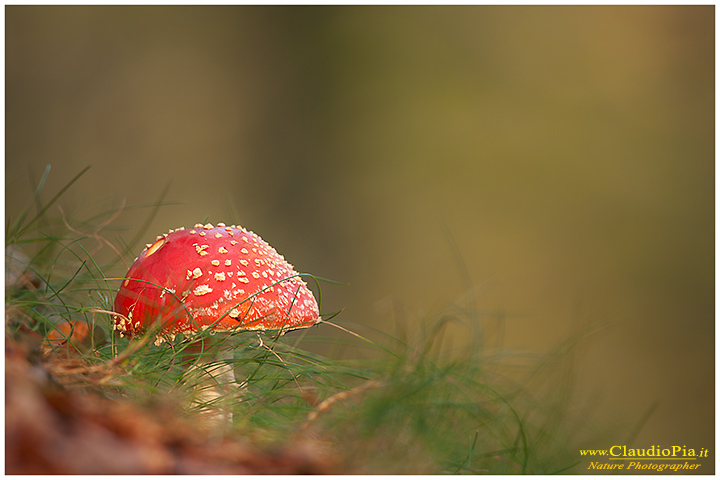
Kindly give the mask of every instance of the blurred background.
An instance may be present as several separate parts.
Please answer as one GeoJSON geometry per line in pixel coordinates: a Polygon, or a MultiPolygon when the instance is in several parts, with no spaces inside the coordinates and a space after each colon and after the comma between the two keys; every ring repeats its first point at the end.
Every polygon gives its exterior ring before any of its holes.
{"type": "MultiPolygon", "coordinates": [[[[581,350],[574,353],[575,389],[594,403],[595,422],[611,422],[623,436],[651,409],[652,414],[631,447],[678,445],[714,449],[714,7],[491,7],[85,7],[6,6],[6,216],[13,218],[24,208],[47,163],[53,165],[43,198],[47,201],[84,167],[93,166],[59,202],[71,222],[125,206],[110,228],[109,240],[130,242],[152,210],[129,207],[157,202],[169,185],[163,206],[141,240],[143,245],[169,229],[204,222],[239,224],[261,235],[300,270],[349,284],[323,286],[323,312],[344,311],[334,320],[372,337],[374,328],[392,334],[471,301],[487,331],[504,350],[523,355],[557,351],[566,339],[582,336],[581,350]]],[[[462,333],[455,333],[454,346],[463,344],[462,333]]]]}

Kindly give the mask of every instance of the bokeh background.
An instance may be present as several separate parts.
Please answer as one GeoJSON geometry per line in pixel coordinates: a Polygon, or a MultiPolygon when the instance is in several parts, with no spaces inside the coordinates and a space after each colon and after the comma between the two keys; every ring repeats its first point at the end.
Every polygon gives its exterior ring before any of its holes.
{"type": "MultiPolygon", "coordinates": [[[[575,354],[575,390],[594,402],[592,421],[618,429],[618,444],[648,410],[653,412],[632,446],[673,445],[714,449],[714,6],[582,7],[130,7],[6,6],[6,216],[16,216],[26,204],[46,164],[52,164],[46,200],[86,166],[93,166],[60,202],[71,221],[127,206],[111,227],[110,241],[129,241],[140,229],[150,210],[127,207],[157,202],[167,185],[166,201],[142,238],[142,245],[168,229],[207,221],[240,224],[258,233],[301,270],[349,284],[323,287],[323,311],[345,310],[335,320],[371,336],[374,328],[396,334],[399,322],[407,329],[472,298],[485,325],[507,351],[522,355],[556,351],[568,338],[584,338],[575,354]]],[[[704,473],[714,470],[713,457],[702,463],[704,473]]]]}

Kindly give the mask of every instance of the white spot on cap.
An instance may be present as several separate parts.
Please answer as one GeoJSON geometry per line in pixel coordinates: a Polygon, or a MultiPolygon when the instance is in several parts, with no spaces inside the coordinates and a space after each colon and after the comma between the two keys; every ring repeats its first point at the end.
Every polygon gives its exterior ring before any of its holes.
{"type": "Polygon", "coordinates": [[[215,273],[214,276],[215,280],[220,281],[224,281],[225,279],[226,278],[224,273],[220,272],[219,273],[215,273]]]}
{"type": "Polygon", "coordinates": [[[204,295],[212,292],[212,288],[211,288],[207,285],[200,285],[193,290],[193,293],[198,296],[204,295]]]}
{"type": "Polygon", "coordinates": [[[241,259],[240,262],[243,266],[248,266],[249,264],[249,262],[247,260],[241,259]]]}
{"type": "Polygon", "coordinates": [[[220,246],[222,247],[219,247],[218,251],[219,253],[224,254],[228,253],[228,250],[224,247],[220,246]]]}
{"type": "Polygon", "coordinates": [[[216,232],[215,234],[215,238],[221,238],[223,236],[220,232],[216,232]]]}
{"type": "Polygon", "coordinates": [[[231,265],[231,261],[230,259],[226,259],[224,263],[226,265],[224,266],[229,266],[231,265]]]}
{"type": "Polygon", "coordinates": [[[227,226],[223,223],[218,223],[217,226],[220,227],[224,227],[227,226]]]}
{"type": "Polygon", "coordinates": [[[188,233],[192,234],[196,234],[196,231],[194,230],[190,230],[190,232],[188,233]]]}
{"type": "Polygon", "coordinates": [[[203,228],[207,230],[213,229],[215,227],[211,224],[209,223],[203,226],[203,228]]]}
{"type": "Polygon", "coordinates": [[[212,260],[211,263],[214,266],[219,266],[220,263],[219,260],[212,260]]]}

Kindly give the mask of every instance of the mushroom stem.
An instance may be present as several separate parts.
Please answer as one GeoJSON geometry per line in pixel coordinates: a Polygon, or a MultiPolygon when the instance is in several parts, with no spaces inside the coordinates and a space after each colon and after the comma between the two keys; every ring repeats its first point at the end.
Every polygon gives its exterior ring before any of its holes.
{"type": "Polygon", "coordinates": [[[192,386],[192,394],[191,403],[200,406],[200,411],[215,423],[228,423],[232,421],[231,407],[240,387],[235,378],[233,363],[233,351],[222,342],[206,336],[188,345],[183,352],[183,360],[187,368],[184,377],[192,386]]]}

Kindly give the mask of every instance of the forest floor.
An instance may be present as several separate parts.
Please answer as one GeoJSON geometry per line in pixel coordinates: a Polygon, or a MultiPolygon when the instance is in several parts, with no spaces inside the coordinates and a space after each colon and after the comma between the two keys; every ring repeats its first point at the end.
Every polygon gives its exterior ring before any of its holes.
{"type": "Polygon", "coordinates": [[[87,387],[102,381],[115,372],[95,368],[79,358],[67,358],[55,352],[41,353],[39,337],[30,334],[19,340],[6,338],[5,347],[6,403],[5,408],[6,474],[325,474],[341,472],[342,461],[330,447],[312,438],[311,434],[298,435],[281,445],[270,448],[256,447],[246,440],[230,433],[215,430],[202,414],[189,414],[168,398],[158,398],[152,406],[143,406],[133,402],[110,399],[87,387]]]}

